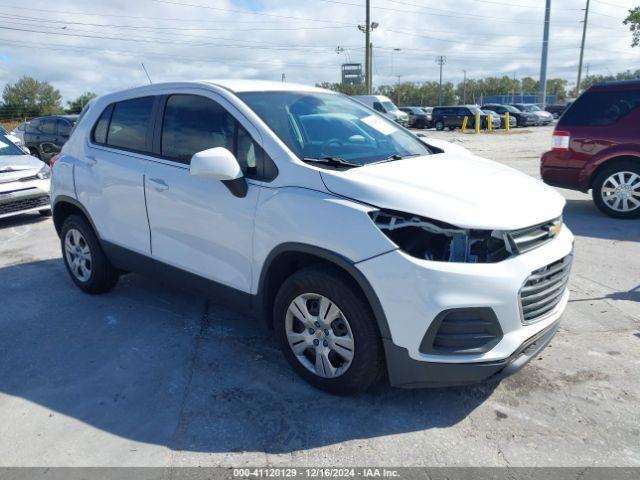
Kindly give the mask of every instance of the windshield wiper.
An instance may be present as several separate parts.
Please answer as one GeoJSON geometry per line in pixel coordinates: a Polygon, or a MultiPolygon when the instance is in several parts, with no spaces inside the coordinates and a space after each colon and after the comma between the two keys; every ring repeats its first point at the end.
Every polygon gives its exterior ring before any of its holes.
{"type": "Polygon", "coordinates": [[[396,154],[391,155],[385,159],[370,163],[367,165],[370,165],[389,162],[403,159],[413,157],[419,156],[423,155],[417,153],[415,154],[408,154],[404,155],[396,154]]]}
{"type": "Polygon", "coordinates": [[[358,163],[348,161],[339,157],[326,156],[326,157],[315,158],[311,157],[306,157],[302,160],[308,163],[317,163],[330,166],[337,167],[361,167],[362,165],[358,163]]]}

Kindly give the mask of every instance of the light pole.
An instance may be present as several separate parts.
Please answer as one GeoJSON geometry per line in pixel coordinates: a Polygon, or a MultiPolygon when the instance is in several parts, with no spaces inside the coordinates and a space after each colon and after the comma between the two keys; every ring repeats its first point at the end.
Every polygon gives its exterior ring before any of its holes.
{"type": "Polygon", "coordinates": [[[466,76],[467,70],[463,70],[463,105],[466,105],[466,76]]]}
{"type": "Polygon", "coordinates": [[[585,14],[584,18],[582,38],[581,45],[579,61],[578,75],[576,89],[576,97],[578,97],[580,93],[582,70],[583,61],[587,26],[590,0],[587,0],[586,3],[585,14]]]}
{"type": "Polygon", "coordinates": [[[547,72],[547,61],[548,55],[549,33],[550,15],[551,7],[551,0],[546,0],[545,14],[542,49],[540,73],[540,88],[542,109],[546,108],[547,72]]]}
{"type": "Polygon", "coordinates": [[[439,100],[438,104],[442,106],[442,83],[443,65],[446,64],[446,57],[444,56],[437,56],[435,60],[437,64],[438,64],[440,68],[439,83],[439,100]]]}

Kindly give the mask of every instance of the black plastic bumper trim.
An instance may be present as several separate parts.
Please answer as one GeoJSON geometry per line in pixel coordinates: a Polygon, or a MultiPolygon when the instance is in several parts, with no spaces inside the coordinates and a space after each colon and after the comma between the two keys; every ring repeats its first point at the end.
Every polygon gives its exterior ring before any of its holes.
{"type": "Polygon", "coordinates": [[[556,322],[525,341],[511,356],[503,360],[491,362],[456,363],[423,362],[412,359],[405,348],[393,344],[391,340],[383,340],[386,354],[389,379],[392,386],[406,388],[442,387],[468,385],[488,381],[498,381],[517,372],[521,369],[547,346],[557,331],[559,321],[556,322]]]}

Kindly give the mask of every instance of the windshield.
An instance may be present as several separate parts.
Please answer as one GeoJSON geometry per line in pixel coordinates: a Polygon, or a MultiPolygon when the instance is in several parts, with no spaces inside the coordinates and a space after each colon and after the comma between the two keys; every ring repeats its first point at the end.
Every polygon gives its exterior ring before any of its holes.
{"type": "Polygon", "coordinates": [[[476,114],[483,114],[482,110],[474,106],[469,106],[471,107],[468,107],[471,112],[471,113],[476,114]]]}
{"type": "Polygon", "coordinates": [[[402,157],[430,154],[428,148],[414,136],[398,127],[394,122],[372,111],[356,101],[340,94],[286,91],[282,92],[248,92],[237,94],[300,159],[313,158],[337,157],[361,165],[385,160],[395,156],[402,157]]]}
{"type": "Polygon", "coordinates": [[[504,108],[511,113],[522,113],[520,112],[522,111],[517,108],[510,105],[504,105],[504,108]]]}
{"type": "Polygon", "coordinates": [[[538,106],[534,105],[528,105],[526,106],[525,107],[525,111],[530,112],[532,112],[541,111],[541,110],[538,106]]]}
{"type": "Polygon", "coordinates": [[[0,136],[0,156],[17,155],[24,155],[25,153],[20,149],[3,136],[0,136]]]}
{"type": "Polygon", "coordinates": [[[399,109],[398,108],[396,105],[389,101],[384,101],[380,102],[387,112],[395,111],[399,109]]]}

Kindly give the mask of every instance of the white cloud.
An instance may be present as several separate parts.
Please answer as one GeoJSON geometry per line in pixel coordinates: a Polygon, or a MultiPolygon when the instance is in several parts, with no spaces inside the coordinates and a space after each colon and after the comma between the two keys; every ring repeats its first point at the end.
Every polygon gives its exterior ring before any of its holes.
{"type": "MultiPolygon", "coordinates": [[[[339,81],[341,62],[363,60],[364,36],[355,26],[364,22],[363,0],[215,0],[107,0],[11,1],[3,2],[0,17],[0,83],[13,82],[24,74],[47,80],[61,90],[67,101],[88,90],[102,93],[145,83],[146,77],[140,65],[143,61],[155,82],[180,79],[237,77],[277,79],[285,72],[288,81],[307,83],[339,81]],[[340,55],[335,52],[337,45],[345,49],[340,55]],[[183,4],[208,6],[202,8],[183,4]]],[[[434,7],[420,0],[372,0],[372,20],[381,24],[374,34],[374,84],[396,82],[394,74],[411,81],[435,80],[439,74],[434,55],[446,55],[445,80],[461,81],[463,68],[471,78],[494,75],[539,76],[544,0],[515,4],[509,0],[443,0],[434,7]]],[[[630,48],[630,32],[621,22],[634,0],[592,0],[585,59],[591,73],[610,73],[637,68],[640,50],[630,48]]],[[[575,82],[585,0],[553,0],[548,77],[562,77],[575,82]]]]}

